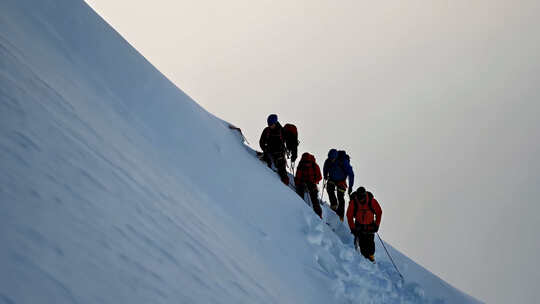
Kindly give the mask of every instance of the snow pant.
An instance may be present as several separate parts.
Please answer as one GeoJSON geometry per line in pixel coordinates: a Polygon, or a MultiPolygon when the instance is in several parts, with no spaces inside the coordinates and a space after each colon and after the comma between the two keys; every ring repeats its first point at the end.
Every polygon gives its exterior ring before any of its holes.
{"type": "Polygon", "coordinates": [[[268,166],[268,167],[272,168],[272,160],[274,164],[282,181],[287,184],[288,184],[288,177],[286,169],[286,163],[285,154],[282,150],[277,152],[264,152],[263,158],[266,162],[268,166]]]}
{"type": "Polygon", "coordinates": [[[312,183],[304,183],[302,184],[296,185],[296,191],[301,198],[304,199],[304,194],[306,190],[307,190],[310,196],[311,201],[313,210],[318,216],[322,218],[322,209],[319,202],[318,195],[318,190],[316,185],[312,183]]]}
{"type": "Polygon", "coordinates": [[[339,186],[340,185],[335,185],[339,183],[338,182],[332,181],[329,180],[327,184],[327,191],[332,209],[334,209],[339,217],[343,218],[344,216],[345,199],[344,198],[346,189],[339,186]],[[337,191],[337,199],[336,196],[336,189],[337,191]]]}
{"type": "Polygon", "coordinates": [[[360,253],[366,258],[369,258],[369,256],[374,255],[375,251],[374,233],[355,233],[355,247],[357,247],[360,249],[360,253]]]}

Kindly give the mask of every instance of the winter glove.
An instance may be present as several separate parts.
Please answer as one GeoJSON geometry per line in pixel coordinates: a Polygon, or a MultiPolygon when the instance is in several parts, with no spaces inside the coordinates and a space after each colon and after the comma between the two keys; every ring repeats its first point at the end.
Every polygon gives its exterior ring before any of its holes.
{"type": "Polygon", "coordinates": [[[370,230],[375,233],[377,233],[379,228],[379,227],[376,223],[372,223],[370,226],[370,230]]]}
{"type": "Polygon", "coordinates": [[[348,191],[348,195],[350,196],[352,191],[353,190],[349,187],[347,191],[348,191]]]}

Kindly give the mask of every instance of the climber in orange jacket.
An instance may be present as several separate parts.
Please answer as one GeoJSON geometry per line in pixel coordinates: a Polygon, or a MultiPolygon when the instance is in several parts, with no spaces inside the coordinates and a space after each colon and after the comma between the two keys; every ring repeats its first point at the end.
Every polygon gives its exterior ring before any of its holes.
{"type": "Polygon", "coordinates": [[[355,236],[355,248],[360,251],[363,256],[373,262],[375,262],[374,254],[375,250],[374,234],[378,231],[382,217],[382,210],[377,200],[373,196],[372,192],[366,192],[365,187],[359,187],[355,192],[350,195],[351,199],[346,214],[351,233],[355,236]]]}

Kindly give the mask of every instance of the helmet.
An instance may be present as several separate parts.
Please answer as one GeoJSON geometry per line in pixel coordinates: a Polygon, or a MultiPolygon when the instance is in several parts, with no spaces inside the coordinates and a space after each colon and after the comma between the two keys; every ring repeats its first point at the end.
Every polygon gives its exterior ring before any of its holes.
{"type": "Polygon", "coordinates": [[[278,122],[278,118],[276,114],[270,114],[267,119],[268,126],[270,126],[278,122]]]}
{"type": "Polygon", "coordinates": [[[328,158],[332,159],[336,159],[338,155],[338,153],[336,149],[330,149],[328,153],[328,158]]]}

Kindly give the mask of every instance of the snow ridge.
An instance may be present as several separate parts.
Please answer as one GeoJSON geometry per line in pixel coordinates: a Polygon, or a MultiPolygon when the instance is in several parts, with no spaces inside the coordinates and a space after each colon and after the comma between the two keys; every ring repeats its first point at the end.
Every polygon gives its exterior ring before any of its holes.
{"type": "Polygon", "coordinates": [[[238,133],[229,129],[228,124],[204,110],[161,74],[81,0],[3,0],[0,6],[0,206],[0,303],[373,303],[477,303],[473,299],[454,289],[394,250],[398,265],[407,279],[402,284],[377,247],[377,266],[362,260],[352,249],[350,235],[326,207],[324,212],[331,227],[320,221],[295,193],[282,185],[275,173],[265,167],[246,147],[238,133]]]}

